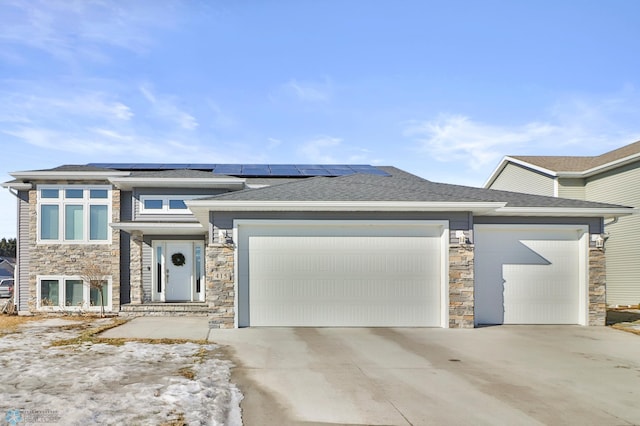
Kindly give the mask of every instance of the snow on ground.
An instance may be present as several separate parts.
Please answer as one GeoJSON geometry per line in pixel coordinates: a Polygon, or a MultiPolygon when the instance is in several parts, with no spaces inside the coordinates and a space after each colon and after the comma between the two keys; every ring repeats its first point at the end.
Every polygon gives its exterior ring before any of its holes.
{"type": "MultiPolygon", "coordinates": [[[[48,417],[49,422],[70,425],[102,424],[109,425],[158,425],[182,418],[189,425],[242,425],[239,406],[242,396],[236,386],[230,382],[231,362],[222,358],[214,344],[202,345],[194,343],[172,344],[157,344],[128,342],[121,346],[89,342],[78,345],[51,347],[51,341],[72,338],[80,334],[80,329],[69,325],[83,326],[82,322],[57,319],[27,322],[17,332],[0,337],[0,422],[5,421],[5,414],[12,410],[21,410],[24,422],[37,415],[48,417]],[[187,368],[194,373],[193,381],[183,376],[178,370],[187,368]]],[[[111,320],[95,320],[92,325],[98,326],[111,320]]]]}

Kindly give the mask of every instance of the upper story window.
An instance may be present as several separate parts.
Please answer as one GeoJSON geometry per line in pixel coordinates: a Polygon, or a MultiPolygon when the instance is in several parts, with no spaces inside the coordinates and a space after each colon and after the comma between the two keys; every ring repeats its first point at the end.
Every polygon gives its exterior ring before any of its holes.
{"type": "Polygon", "coordinates": [[[189,214],[191,213],[186,206],[185,201],[197,198],[200,196],[190,195],[167,196],[161,195],[140,195],[140,213],[145,214],[189,214]]]}
{"type": "Polygon", "coordinates": [[[42,185],[38,187],[38,201],[39,220],[38,241],[42,243],[109,243],[111,239],[108,225],[111,215],[111,191],[109,186],[96,186],[60,185],[56,186],[42,185]]]}

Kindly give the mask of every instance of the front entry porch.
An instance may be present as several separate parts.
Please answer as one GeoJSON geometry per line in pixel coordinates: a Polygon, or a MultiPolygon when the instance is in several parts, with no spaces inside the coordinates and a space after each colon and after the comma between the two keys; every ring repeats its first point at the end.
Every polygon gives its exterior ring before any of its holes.
{"type": "Polygon", "coordinates": [[[204,273],[204,244],[200,241],[155,240],[152,244],[152,271],[150,296],[152,302],[204,302],[205,298],[204,273]]]}
{"type": "Polygon", "coordinates": [[[184,315],[201,314],[207,313],[205,273],[206,235],[171,235],[167,233],[146,235],[138,231],[131,231],[128,243],[130,250],[129,277],[128,302],[121,305],[121,313],[137,315],[184,315]]]}

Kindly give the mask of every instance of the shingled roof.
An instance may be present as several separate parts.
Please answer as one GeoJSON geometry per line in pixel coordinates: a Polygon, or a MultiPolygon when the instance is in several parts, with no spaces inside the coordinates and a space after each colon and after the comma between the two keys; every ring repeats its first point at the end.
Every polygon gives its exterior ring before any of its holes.
{"type": "Polygon", "coordinates": [[[598,156],[526,156],[510,155],[508,157],[522,161],[556,172],[582,172],[632,156],[640,154],[640,141],[636,142],[598,156]]]}
{"type": "Polygon", "coordinates": [[[372,201],[425,202],[453,202],[458,203],[497,202],[507,203],[507,207],[547,207],[570,208],[616,208],[623,207],[609,204],[534,195],[433,182],[415,176],[393,167],[379,167],[392,176],[380,176],[359,174],[333,178],[317,177],[256,189],[250,189],[222,194],[200,200],[221,201],[302,201],[325,202],[336,201],[365,202],[372,201]]]}

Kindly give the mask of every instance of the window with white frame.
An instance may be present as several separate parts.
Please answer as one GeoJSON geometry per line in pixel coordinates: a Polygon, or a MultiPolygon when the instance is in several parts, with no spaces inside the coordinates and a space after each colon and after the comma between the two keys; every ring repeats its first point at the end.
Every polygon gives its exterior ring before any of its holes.
{"type": "Polygon", "coordinates": [[[105,310],[111,310],[111,302],[112,290],[111,277],[98,283],[95,282],[91,285],[86,281],[79,277],[75,276],[39,276],[37,288],[37,308],[41,310],[99,310],[104,303],[105,310]]]}
{"type": "Polygon", "coordinates": [[[46,185],[40,185],[38,189],[39,230],[38,239],[40,243],[110,243],[111,235],[108,224],[111,216],[111,190],[110,186],[46,185]]]}
{"type": "Polygon", "coordinates": [[[201,197],[194,195],[140,195],[140,213],[147,214],[192,214],[186,205],[185,201],[201,197]]]}

